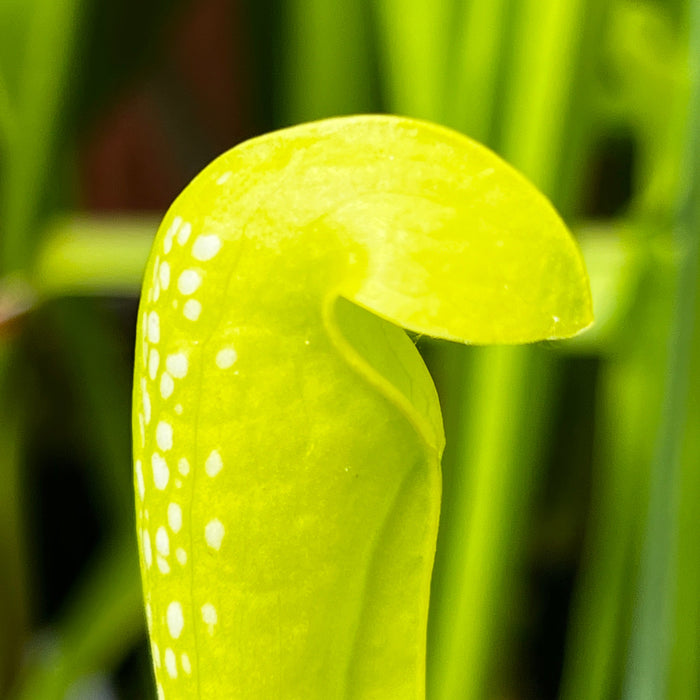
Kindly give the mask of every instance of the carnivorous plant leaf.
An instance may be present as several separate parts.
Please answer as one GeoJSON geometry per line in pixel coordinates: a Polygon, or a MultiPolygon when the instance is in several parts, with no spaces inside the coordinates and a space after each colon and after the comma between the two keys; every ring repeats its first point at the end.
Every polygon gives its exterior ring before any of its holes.
{"type": "Polygon", "coordinates": [[[358,116],[306,124],[250,140],[214,160],[179,196],[161,224],[148,265],[139,315],[134,392],[134,446],[138,532],[146,608],[159,695],[168,699],[231,698],[320,700],[362,698],[415,699],[424,697],[426,622],[440,499],[441,416],[434,386],[414,346],[401,329],[469,343],[517,343],[573,335],[592,321],[587,277],[577,247],[552,207],[525,179],[489,151],[461,135],[429,123],[389,116],[358,116]]]}

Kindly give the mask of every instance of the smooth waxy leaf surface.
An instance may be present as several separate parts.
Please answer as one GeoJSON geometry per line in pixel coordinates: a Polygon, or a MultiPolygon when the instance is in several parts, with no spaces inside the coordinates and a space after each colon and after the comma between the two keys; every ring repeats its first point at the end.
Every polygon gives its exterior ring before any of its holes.
{"type": "Polygon", "coordinates": [[[433,384],[411,341],[394,323],[422,333],[475,343],[522,342],[572,335],[591,322],[589,287],[578,249],[550,205],[517,173],[486,149],[455,133],[427,123],[394,117],[373,116],[336,119],[299,126],[249,141],[218,158],[188,186],[165,217],[148,263],[138,330],[134,394],[135,477],[139,542],[147,613],[159,694],[166,698],[423,698],[426,621],[440,497],[439,461],[443,445],[441,417],[433,384]]]}

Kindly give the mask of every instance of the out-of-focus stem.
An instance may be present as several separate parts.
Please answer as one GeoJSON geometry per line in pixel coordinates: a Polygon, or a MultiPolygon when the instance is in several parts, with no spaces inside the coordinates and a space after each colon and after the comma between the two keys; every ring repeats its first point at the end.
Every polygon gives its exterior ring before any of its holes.
{"type": "Polygon", "coordinates": [[[30,277],[34,289],[40,298],[50,298],[62,296],[88,296],[98,294],[104,296],[138,296],[147,259],[158,224],[156,218],[100,218],[75,216],[57,221],[49,228],[45,236],[30,277]]]}

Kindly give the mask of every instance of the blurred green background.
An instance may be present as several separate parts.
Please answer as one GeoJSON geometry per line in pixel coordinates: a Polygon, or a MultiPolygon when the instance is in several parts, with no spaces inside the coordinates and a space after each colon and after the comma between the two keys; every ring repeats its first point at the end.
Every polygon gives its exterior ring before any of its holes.
{"type": "Polygon", "coordinates": [[[154,698],[140,597],[131,488],[130,429],[131,354],[141,273],[159,219],[178,192],[210,159],[249,136],[300,121],[353,112],[391,112],[432,119],[483,141],[527,174],[555,203],[581,243],[592,277],[597,325],[573,341],[518,348],[468,348],[422,339],[418,342],[440,389],[447,429],[443,510],[431,601],[428,665],[428,700],[700,699],[700,225],[700,1],[690,0],[157,0],[0,0],[0,697],[14,700],[154,698]]]}

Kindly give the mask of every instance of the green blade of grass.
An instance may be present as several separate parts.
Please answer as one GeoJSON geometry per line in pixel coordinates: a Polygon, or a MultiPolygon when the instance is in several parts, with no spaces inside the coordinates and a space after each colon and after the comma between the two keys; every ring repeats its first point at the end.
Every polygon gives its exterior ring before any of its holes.
{"type": "Polygon", "coordinates": [[[556,387],[550,359],[540,352],[499,348],[478,350],[465,383],[473,400],[444,462],[444,511],[441,523],[443,539],[438,551],[432,601],[429,638],[429,697],[433,700],[487,697],[492,691],[492,674],[500,658],[494,652],[504,640],[505,622],[511,612],[508,581],[518,571],[523,538],[523,528],[536,481],[535,473],[541,460],[545,431],[552,405],[552,393],[556,387]]]}
{"type": "Polygon", "coordinates": [[[15,107],[21,89],[23,61],[33,10],[33,3],[20,0],[5,0],[0,5],[0,65],[0,81],[7,96],[7,104],[15,107]]]}
{"type": "Polygon", "coordinates": [[[285,4],[284,76],[280,86],[283,101],[278,111],[283,115],[285,124],[299,123],[338,115],[376,111],[375,74],[373,69],[372,42],[369,5],[363,0],[335,3],[324,0],[288,0],[285,4]]]}
{"type": "MultiPolygon", "coordinates": [[[[674,643],[670,670],[669,695],[679,700],[698,700],[697,680],[700,675],[700,639],[697,634],[700,627],[700,560],[697,555],[697,533],[700,529],[700,518],[697,505],[700,498],[700,433],[700,422],[700,291],[697,284],[700,271],[700,205],[698,168],[700,164],[700,143],[697,132],[700,113],[700,1],[691,2],[692,28],[690,47],[692,90],[690,126],[687,133],[688,138],[686,167],[689,172],[689,185],[686,191],[687,199],[682,203],[681,217],[686,219],[687,233],[693,237],[689,253],[693,258],[688,261],[688,284],[695,278],[695,294],[690,347],[690,366],[688,372],[688,393],[680,455],[678,514],[678,568],[676,598],[674,643]]],[[[686,321],[690,323],[690,309],[686,321]]]]}
{"type": "Polygon", "coordinates": [[[456,4],[448,56],[444,70],[445,77],[441,101],[446,124],[486,143],[493,143],[495,118],[495,108],[502,98],[500,94],[504,84],[505,57],[513,10],[513,0],[494,0],[490,2],[470,1],[456,4]]]}
{"type": "MultiPolygon", "coordinates": [[[[82,0],[28,0],[23,6],[25,15],[23,51],[14,56],[13,60],[20,62],[16,95],[12,101],[15,119],[21,128],[14,129],[6,150],[2,186],[0,190],[0,209],[3,213],[3,235],[0,241],[0,269],[5,272],[15,271],[26,267],[31,258],[38,234],[34,227],[43,204],[42,200],[51,175],[50,163],[59,135],[56,125],[59,120],[69,81],[76,33],[80,23],[82,0]]],[[[12,25],[1,27],[4,33],[13,34],[18,29],[12,25]]]]}
{"type": "Polygon", "coordinates": [[[552,193],[557,191],[558,166],[562,162],[571,116],[569,107],[575,87],[571,79],[577,73],[576,69],[582,47],[580,30],[584,23],[584,18],[593,3],[589,0],[572,0],[568,2],[525,0],[519,7],[514,20],[517,24],[513,37],[512,53],[509,68],[511,72],[501,139],[501,149],[508,159],[517,165],[545,192],[552,193]]]}
{"type": "Polygon", "coordinates": [[[681,458],[684,432],[690,427],[688,409],[693,354],[694,324],[700,299],[698,276],[700,269],[700,173],[700,140],[697,133],[700,128],[700,2],[691,2],[690,7],[690,64],[691,94],[684,165],[685,170],[678,210],[675,236],[682,254],[677,286],[675,291],[662,418],[657,435],[655,452],[651,466],[650,496],[640,570],[638,595],[634,612],[629,654],[623,687],[623,697],[632,700],[652,699],[667,696],[674,643],[679,546],[679,508],[683,478],[681,458]]]}
{"type": "Polygon", "coordinates": [[[449,44],[451,12],[452,3],[448,0],[440,2],[424,2],[420,0],[380,0],[376,5],[376,21],[387,101],[390,110],[404,115],[441,121],[443,76],[447,57],[446,48],[449,44]]]}
{"type": "Polygon", "coordinates": [[[13,109],[6,85],[0,73],[0,154],[6,153],[12,140],[16,126],[16,120],[13,111],[13,109]]]}
{"type": "MultiPolygon", "coordinates": [[[[649,224],[638,231],[636,243],[647,252],[646,268],[632,312],[620,330],[619,341],[606,370],[603,388],[602,450],[593,503],[595,516],[574,611],[562,689],[562,697],[600,699],[619,696],[625,652],[629,655],[624,685],[629,697],[665,697],[671,638],[677,655],[673,657],[684,674],[693,674],[697,617],[692,614],[692,605],[677,613],[677,628],[672,632],[674,587],[684,590],[686,603],[697,595],[697,586],[691,591],[683,577],[674,575],[675,566],[683,567],[683,557],[676,563],[677,493],[679,475],[673,463],[677,458],[678,422],[684,401],[675,372],[685,374],[683,356],[687,352],[688,330],[678,331],[689,322],[689,313],[679,309],[692,298],[688,272],[685,285],[675,287],[679,272],[674,260],[689,246],[682,242],[675,256],[648,257],[663,251],[644,242],[654,231],[649,224]],[[630,601],[630,571],[637,576],[636,596],[630,601]],[[673,349],[673,342],[687,345],[685,350],[673,349]],[[685,300],[675,310],[677,299],[685,300]],[[648,497],[650,510],[645,518],[648,497]],[[670,325],[675,315],[676,329],[670,325]]],[[[645,158],[641,181],[652,183],[640,199],[640,210],[671,219],[673,203],[658,193],[675,191],[668,181],[693,182],[693,177],[677,178],[675,134],[650,128],[656,114],[634,114],[645,158]]],[[[663,102],[664,122],[675,122],[674,99],[660,100],[652,88],[643,95],[631,94],[630,99],[646,101],[648,111],[656,112],[663,102]]],[[[680,690],[695,698],[694,682],[677,684],[668,697],[681,697],[680,690]]],[[[639,93],[644,79],[635,74],[631,79],[639,93]]],[[[693,477],[686,473],[686,483],[693,485],[693,477]]],[[[695,545],[685,540],[686,552],[695,545]]],[[[687,563],[692,583],[693,564],[687,563]]]]}
{"type": "Polygon", "coordinates": [[[564,700],[607,700],[618,696],[632,605],[629,588],[632,572],[636,571],[642,518],[640,506],[648,497],[649,481],[648,464],[653,448],[654,435],[661,416],[663,377],[655,370],[666,362],[666,339],[669,331],[670,297],[676,272],[672,257],[655,257],[648,246],[640,246],[637,265],[642,269],[629,293],[635,302],[618,321],[618,328],[607,347],[607,360],[601,372],[597,429],[597,452],[595,456],[590,528],[584,553],[580,578],[573,602],[560,696],[564,700]],[[643,337],[638,331],[645,327],[643,337]]]}
{"type": "Polygon", "coordinates": [[[650,700],[667,696],[669,667],[674,634],[675,591],[678,562],[678,528],[677,513],[680,494],[680,448],[684,429],[687,424],[687,404],[690,381],[690,363],[693,328],[693,308],[697,294],[697,269],[695,250],[691,249],[681,270],[678,285],[673,297],[675,303],[670,315],[675,318],[669,335],[670,344],[666,375],[666,389],[655,451],[651,465],[650,497],[643,539],[642,557],[627,668],[623,696],[629,700],[650,700]]]}
{"type": "Polygon", "coordinates": [[[697,680],[700,675],[700,639],[697,634],[700,627],[700,560],[697,555],[697,534],[700,530],[700,519],[697,506],[700,496],[700,432],[697,428],[700,424],[700,305],[696,299],[689,381],[689,393],[684,432],[680,458],[680,495],[678,501],[678,570],[676,580],[676,602],[674,639],[670,671],[669,696],[677,700],[696,700],[699,696],[697,680]]]}

